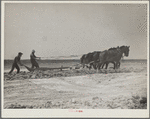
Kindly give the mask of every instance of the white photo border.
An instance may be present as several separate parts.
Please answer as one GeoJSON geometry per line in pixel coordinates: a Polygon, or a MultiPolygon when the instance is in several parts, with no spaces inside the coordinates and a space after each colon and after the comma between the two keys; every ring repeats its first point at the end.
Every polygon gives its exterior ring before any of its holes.
{"type": "Polygon", "coordinates": [[[39,118],[62,117],[94,117],[103,118],[101,117],[108,118],[114,117],[118,118],[122,117],[127,118],[143,118],[141,117],[148,118],[149,116],[149,2],[147,1],[2,1],[1,4],[1,102],[2,118],[29,118],[27,117],[35,118],[39,118]],[[67,3],[71,4],[69,3],[75,4],[73,3],[88,4],[111,4],[115,3],[128,4],[147,4],[147,71],[148,75],[147,80],[147,96],[148,100],[147,105],[147,109],[112,109],[81,109],[84,111],[81,113],[77,113],[69,112],[68,109],[5,109],[3,108],[4,100],[4,76],[4,35],[4,14],[5,4],[7,3],[40,3],[63,3],[61,4],[67,3]]]}

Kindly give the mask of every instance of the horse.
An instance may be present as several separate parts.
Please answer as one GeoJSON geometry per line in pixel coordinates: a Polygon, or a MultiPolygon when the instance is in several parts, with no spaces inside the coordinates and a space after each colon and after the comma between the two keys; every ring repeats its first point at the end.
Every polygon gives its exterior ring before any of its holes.
{"type": "Polygon", "coordinates": [[[84,69],[85,65],[86,65],[87,68],[91,69],[93,65],[94,70],[95,68],[96,70],[96,65],[98,58],[99,60],[99,55],[100,51],[96,51],[92,52],[91,54],[91,52],[87,54],[84,54],[80,59],[80,61],[83,66],[84,69]]]}
{"type": "MultiPolygon", "coordinates": [[[[101,51],[95,51],[92,53],[96,53],[93,55],[93,62],[94,60],[93,67],[95,69],[97,69],[98,64],[99,60],[98,61],[99,57],[99,53],[100,55],[101,51]]],[[[102,64],[102,69],[104,66],[105,65],[106,65],[105,69],[107,69],[109,63],[113,63],[114,65],[114,69],[115,67],[115,62],[113,61],[111,62],[106,62],[102,64]]],[[[107,50],[113,50],[117,48],[111,48],[107,50]]]]}
{"type": "Polygon", "coordinates": [[[99,59],[99,54],[102,52],[100,51],[95,51],[91,53],[93,54],[91,62],[89,63],[91,67],[92,65],[94,69],[97,69],[97,63],[99,59]]]}
{"type": "Polygon", "coordinates": [[[115,48],[114,48],[110,50],[106,50],[102,52],[99,54],[99,58],[98,69],[100,70],[101,65],[105,63],[114,62],[115,62],[114,69],[118,68],[118,65],[122,57],[122,56],[124,52],[124,54],[127,58],[129,54],[129,47],[131,46],[123,46],[115,48]]]}
{"type": "MultiPolygon", "coordinates": [[[[94,60],[93,67],[94,69],[97,69],[96,64],[98,66],[99,53],[101,53],[101,51],[97,52],[95,51],[95,54],[93,55],[93,60],[94,60]],[[96,55],[94,56],[94,55],[96,55]]],[[[111,61],[111,62],[106,62],[102,64],[102,66],[101,67],[103,68],[106,65],[105,69],[107,69],[108,65],[110,63],[114,64],[114,69],[115,69],[115,62],[114,61],[111,61]]],[[[117,48],[114,47],[113,48],[110,48],[108,50],[114,50],[120,47],[119,46],[117,48]]],[[[118,63],[118,67],[120,67],[120,62],[118,63]]]]}
{"type": "MultiPolygon", "coordinates": [[[[102,68],[103,68],[105,64],[106,65],[105,69],[107,69],[109,63],[110,63],[114,64],[114,68],[112,69],[115,69],[115,62],[113,61],[109,62],[104,62],[106,63],[102,64],[102,68]]],[[[115,49],[119,48],[119,46],[117,47],[109,48],[108,51],[113,50],[117,50],[115,49]]],[[[120,62],[119,60],[118,67],[120,67],[120,62]]]]}
{"type": "MultiPolygon", "coordinates": [[[[100,55],[101,51],[94,51],[94,52],[86,54],[83,55],[80,59],[80,61],[83,66],[83,69],[86,65],[87,68],[91,69],[93,65],[93,67],[96,71],[98,65],[99,59],[99,53],[100,55]]],[[[108,64],[107,62],[103,64],[102,67],[103,68],[106,63],[106,67],[108,67],[108,65],[110,62],[108,64]]],[[[115,65],[115,62],[111,62],[112,63],[115,65]]]]}
{"type": "Polygon", "coordinates": [[[88,65],[92,60],[92,55],[94,54],[91,53],[87,53],[89,54],[85,54],[80,58],[80,62],[83,66],[83,69],[86,65],[87,68],[91,69],[91,64],[89,67],[88,65]]]}

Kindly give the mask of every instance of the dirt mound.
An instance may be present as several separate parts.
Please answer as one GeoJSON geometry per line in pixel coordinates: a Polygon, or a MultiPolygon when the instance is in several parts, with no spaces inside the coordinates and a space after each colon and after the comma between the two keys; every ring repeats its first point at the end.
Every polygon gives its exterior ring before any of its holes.
{"type": "Polygon", "coordinates": [[[74,98],[69,100],[61,101],[52,101],[52,100],[45,102],[47,103],[32,105],[34,106],[27,105],[23,105],[17,104],[17,103],[5,106],[6,109],[33,109],[42,109],[40,108],[47,109],[107,109],[105,108],[110,109],[147,109],[147,103],[141,103],[141,99],[142,100],[148,99],[145,97],[133,96],[132,98],[128,99],[124,98],[126,97],[121,97],[115,98],[110,101],[106,100],[104,100],[100,97],[94,97],[87,100],[88,99],[82,99],[84,100],[78,99],[74,99],[74,98]]]}
{"type": "Polygon", "coordinates": [[[4,80],[15,80],[20,79],[18,80],[27,79],[40,79],[44,78],[61,77],[65,77],[76,76],[80,76],[90,74],[94,74],[98,73],[102,74],[117,73],[137,73],[145,71],[146,69],[144,68],[140,69],[142,68],[132,67],[124,67],[116,70],[112,69],[111,68],[106,70],[107,69],[102,69],[101,71],[93,70],[95,69],[90,70],[85,68],[86,69],[79,69],[65,70],[61,71],[57,70],[50,70],[44,71],[40,70],[36,70],[33,72],[25,72],[25,71],[18,73],[20,74],[12,73],[13,74],[4,73],[4,80]]]}
{"type": "Polygon", "coordinates": [[[16,103],[14,104],[9,105],[3,108],[7,109],[32,109],[33,107],[34,106],[22,105],[16,103]]]}

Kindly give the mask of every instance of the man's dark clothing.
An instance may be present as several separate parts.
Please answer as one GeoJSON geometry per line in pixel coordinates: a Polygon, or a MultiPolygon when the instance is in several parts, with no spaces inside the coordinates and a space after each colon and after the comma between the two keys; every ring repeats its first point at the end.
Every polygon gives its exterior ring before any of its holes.
{"type": "Polygon", "coordinates": [[[21,72],[20,71],[20,69],[17,63],[20,63],[21,65],[20,61],[20,57],[18,56],[16,56],[13,63],[11,70],[9,73],[12,73],[15,67],[17,69],[17,73],[21,72]]]}
{"type": "Polygon", "coordinates": [[[39,66],[36,60],[37,57],[33,54],[35,53],[31,53],[30,57],[31,65],[32,63],[32,68],[37,67],[35,68],[39,68],[39,66]]]}

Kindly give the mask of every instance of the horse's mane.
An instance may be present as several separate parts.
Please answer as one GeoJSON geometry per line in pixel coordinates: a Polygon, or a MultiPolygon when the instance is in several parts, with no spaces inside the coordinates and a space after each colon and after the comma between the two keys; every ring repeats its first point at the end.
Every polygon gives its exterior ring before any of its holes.
{"type": "Polygon", "coordinates": [[[94,51],[91,53],[100,53],[102,51],[94,51]]]}
{"type": "Polygon", "coordinates": [[[117,50],[115,49],[119,48],[119,45],[118,47],[109,48],[108,50],[117,50]]]}
{"type": "Polygon", "coordinates": [[[114,48],[110,48],[107,50],[113,50],[117,48],[112,47],[114,48]]]}
{"type": "Polygon", "coordinates": [[[123,46],[120,47],[120,49],[127,47],[123,45],[123,46]]]}

